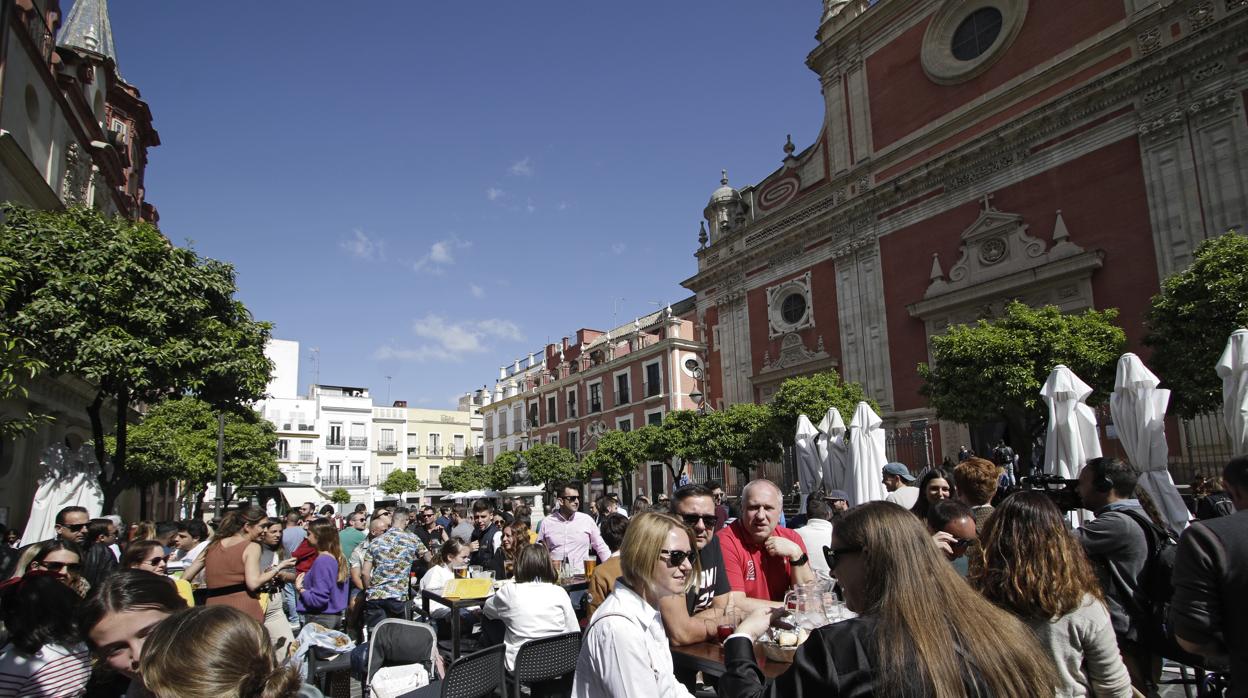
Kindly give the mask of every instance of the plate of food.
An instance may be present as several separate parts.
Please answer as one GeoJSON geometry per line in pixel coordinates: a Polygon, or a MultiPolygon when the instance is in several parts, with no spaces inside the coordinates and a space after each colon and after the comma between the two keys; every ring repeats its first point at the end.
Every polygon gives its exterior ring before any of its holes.
{"type": "Polygon", "coordinates": [[[809,636],[809,631],[803,628],[796,628],[790,629],[773,627],[768,634],[760,638],[759,644],[768,660],[782,662],[792,662],[797,649],[809,636]]]}

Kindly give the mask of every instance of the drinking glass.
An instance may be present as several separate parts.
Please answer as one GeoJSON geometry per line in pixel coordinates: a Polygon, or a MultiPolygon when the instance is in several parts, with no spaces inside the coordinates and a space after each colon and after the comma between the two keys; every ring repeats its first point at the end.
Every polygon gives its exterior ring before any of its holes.
{"type": "Polygon", "coordinates": [[[451,567],[455,577],[462,579],[468,577],[468,570],[467,566],[463,565],[458,565],[451,567]]]}

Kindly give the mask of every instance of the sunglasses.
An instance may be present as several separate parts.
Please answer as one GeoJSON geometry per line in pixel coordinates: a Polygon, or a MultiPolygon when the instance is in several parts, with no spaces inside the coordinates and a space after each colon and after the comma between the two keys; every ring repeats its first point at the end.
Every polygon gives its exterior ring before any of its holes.
{"type": "Polygon", "coordinates": [[[65,572],[72,574],[79,574],[83,566],[79,563],[67,563],[56,561],[42,561],[33,563],[50,572],[58,573],[65,572]]]}
{"type": "Polygon", "coordinates": [[[152,566],[156,566],[167,563],[165,557],[160,556],[158,557],[154,557],[149,560],[144,561],[146,565],[152,566]]]}
{"type": "Polygon", "coordinates": [[[714,514],[708,515],[684,514],[680,516],[688,527],[694,528],[700,520],[706,528],[713,528],[717,522],[717,518],[714,514]]]}
{"type": "Polygon", "coordinates": [[[952,547],[963,548],[968,546],[976,540],[973,539],[954,538],[950,545],[952,547]]]}
{"type": "Polygon", "coordinates": [[[671,550],[663,549],[659,551],[661,552],[660,559],[666,563],[669,568],[678,568],[685,562],[691,560],[695,553],[693,551],[677,550],[671,550]],[[666,559],[661,555],[666,554],[666,559]]]}
{"type": "Polygon", "coordinates": [[[86,523],[82,523],[78,524],[56,524],[59,526],[67,529],[75,533],[83,530],[89,525],[86,523]]]}
{"type": "Polygon", "coordinates": [[[578,501],[582,498],[577,495],[567,495],[560,498],[569,501],[578,501]]]}
{"type": "Polygon", "coordinates": [[[857,547],[833,548],[829,546],[823,546],[823,552],[828,565],[829,571],[833,571],[842,557],[849,554],[859,553],[863,551],[863,547],[857,547]]]}

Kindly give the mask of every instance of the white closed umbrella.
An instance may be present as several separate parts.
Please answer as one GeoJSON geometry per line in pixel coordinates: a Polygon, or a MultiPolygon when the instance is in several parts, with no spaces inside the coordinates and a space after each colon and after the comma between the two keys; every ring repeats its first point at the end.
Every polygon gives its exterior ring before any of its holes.
{"type": "Polygon", "coordinates": [[[816,490],[822,485],[822,465],[818,452],[816,444],[819,433],[808,417],[804,414],[799,415],[795,438],[795,451],[799,488],[801,495],[799,509],[799,513],[805,513],[807,495],[816,490]]]}
{"type": "Polygon", "coordinates": [[[1140,476],[1138,484],[1146,491],[1173,532],[1180,533],[1188,524],[1191,516],[1168,471],[1168,446],[1165,434],[1165,414],[1171,394],[1171,390],[1158,388],[1159,380],[1133,352],[1120,356],[1117,366],[1114,392],[1110,395],[1110,408],[1120,441],[1129,461],[1140,476]]]}
{"type": "Polygon", "coordinates": [[[1051,373],[1039,393],[1049,409],[1049,418],[1045,452],[1045,471],[1066,479],[1075,479],[1088,460],[1102,456],[1102,452],[1097,433],[1097,421],[1094,411],[1084,402],[1093,390],[1064,365],[1057,365],[1051,373]]]}
{"type": "Polygon", "coordinates": [[[856,405],[849,429],[849,452],[852,477],[847,492],[850,496],[850,507],[871,501],[883,500],[886,496],[881,476],[882,468],[887,462],[885,447],[885,435],[881,426],[883,421],[864,400],[856,405]]]}
{"type": "Polygon", "coordinates": [[[80,506],[86,508],[90,518],[100,517],[104,498],[98,484],[99,469],[93,448],[86,444],[75,450],[59,443],[45,449],[40,460],[40,474],[27,523],[20,542],[24,545],[50,539],[55,536],[55,519],[57,512],[68,506],[80,506]]]}
{"type": "Polygon", "coordinates": [[[1248,329],[1239,329],[1232,333],[1225,349],[1216,367],[1217,373],[1223,382],[1224,418],[1227,431],[1230,437],[1233,456],[1248,455],[1248,329]]]}
{"type": "Polygon", "coordinates": [[[823,480],[825,491],[846,489],[849,476],[849,455],[845,424],[838,409],[834,407],[829,409],[817,426],[820,434],[817,444],[823,471],[823,480]]]}

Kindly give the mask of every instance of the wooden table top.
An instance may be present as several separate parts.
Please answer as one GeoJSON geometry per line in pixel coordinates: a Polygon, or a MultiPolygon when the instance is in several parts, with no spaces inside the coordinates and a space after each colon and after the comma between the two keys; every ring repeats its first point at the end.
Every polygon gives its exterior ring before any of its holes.
{"type": "MultiPolygon", "coordinates": [[[[722,676],[725,671],[723,646],[716,642],[703,642],[692,645],[682,646],[670,646],[674,664],[678,667],[692,668],[713,676],[722,676]]],[[[767,659],[761,647],[756,644],[754,648],[756,660],[766,679],[773,679],[787,671],[793,665],[788,662],[779,662],[767,659]]]]}

